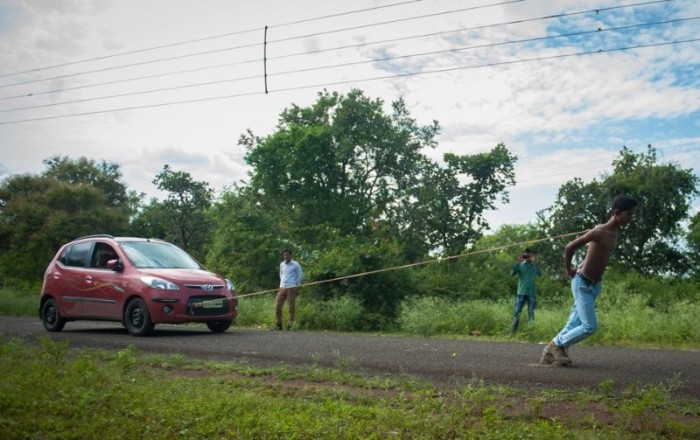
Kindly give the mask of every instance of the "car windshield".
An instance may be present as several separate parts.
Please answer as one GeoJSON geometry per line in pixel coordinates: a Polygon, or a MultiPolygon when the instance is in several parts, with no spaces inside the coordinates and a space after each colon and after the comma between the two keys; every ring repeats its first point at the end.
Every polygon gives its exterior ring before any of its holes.
{"type": "Polygon", "coordinates": [[[119,243],[133,265],[139,268],[171,268],[200,269],[201,265],[184,251],[177,247],[168,243],[148,241],[127,241],[119,243]]]}

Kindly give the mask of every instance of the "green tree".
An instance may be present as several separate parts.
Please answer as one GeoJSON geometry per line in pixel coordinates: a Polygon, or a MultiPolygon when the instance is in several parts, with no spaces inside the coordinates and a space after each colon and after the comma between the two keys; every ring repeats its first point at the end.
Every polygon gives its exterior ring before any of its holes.
{"type": "Polygon", "coordinates": [[[178,245],[189,252],[198,259],[203,259],[206,254],[206,247],[210,240],[211,226],[207,212],[212,203],[213,193],[206,182],[193,180],[189,173],[181,171],[173,171],[167,163],[153,181],[158,189],[167,193],[165,200],[161,201],[153,199],[136,215],[132,222],[132,230],[140,235],[152,237],[159,237],[178,245]]]}
{"type": "Polygon", "coordinates": [[[497,200],[508,202],[508,194],[504,190],[515,182],[513,166],[516,159],[502,143],[489,152],[471,155],[460,156],[450,153],[444,155],[445,167],[434,164],[427,168],[419,184],[415,189],[412,198],[404,199],[399,221],[403,223],[403,233],[409,237],[406,243],[422,243],[424,253],[439,249],[443,255],[453,255],[462,253],[469,244],[473,244],[489,226],[484,216],[486,211],[494,208],[497,200]]]}
{"type": "Polygon", "coordinates": [[[66,158],[55,158],[45,162],[48,169],[41,175],[17,175],[6,178],[0,186],[0,279],[14,278],[32,281],[39,280],[51,258],[62,244],[77,237],[96,233],[122,234],[127,228],[131,208],[129,195],[124,184],[119,181],[121,175],[116,164],[99,163],[83,158],[73,161],[66,158]]]}
{"type": "Polygon", "coordinates": [[[286,246],[292,247],[295,259],[304,258],[304,252],[299,247],[285,241],[289,234],[288,226],[282,213],[271,206],[264,205],[253,196],[249,187],[241,187],[226,191],[210,211],[210,218],[213,225],[212,242],[207,255],[207,261],[211,269],[224,274],[235,283],[239,292],[249,292],[272,289],[279,285],[278,269],[282,251],[286,246]]]}
{"type": "Polygon", "coordinates": [[[105,196],[108,203],[114,206],[127,206],[130,201],[130,195],[127,191],[126,187],[121,181],[122,176],[118,164],[104,161],[99,162],[83,157],[73,160],[67,157],[55,156],[43,161],[47,168],[42,175],[72,185],[88,184],[101,191],[105,196]]]}
{"type": "Polygon", "coordinates": [[[282,112],[276,132],[264,138],[259,138],[248,132],[238,143],[247,147],[246,161],[253,167],[250,184],[261,196],[275,200],[275,204],[288,215],[295,226],[327,224],[340,230],[341,234],[357,233],[359,229],[371,227],[372,223],[383,218],[391,207],[407,195],[407,190],[416,184],[420,171],[428,162],[421,150],[435,146],[434,138],[439,129],[436,121],[431,126],[419,127],[409,114],[402,99],[393,103],[391,116],[384,113],[382,100],[370,100],[360,90],[353,90],[346,96],[324,92],[311,107],[303,108],[294,105],[282,112]]]}
{"type": "MultiPolygon", "coordinates": [[[[678,164],[658,162],[655,150],[650,145],[646,152],[636,154],[624,147],[613,163],[613,173],[587,183],[578,178],[568,182],[560,188],[554,205],[538,214],[539,220],[544,232],[551,236],[588,229],[609,219],[611,202],[616,194],[628,194],[642,201],[633,221],[620,235],[617,249],[613,256],[613,265],[642,274],[683,274],[689,270],[689,257],[679,244],[683,236],[682,222],[687,219],[692,201],[699,193],[697,186],[700,179],[689,169],[682,169],[678,164]]],[[[549,257],[561,261],[562,240],[556,243],[556,247],[550,247],[549,257]]]]}
{"type": "Polygon", "coordinates": [[[698,212],[691,219],[686,237],[686,241],[689,248],[689,254],[693,265],[693,271],[696,276],[700,277],[700,212],[698,212]]]}

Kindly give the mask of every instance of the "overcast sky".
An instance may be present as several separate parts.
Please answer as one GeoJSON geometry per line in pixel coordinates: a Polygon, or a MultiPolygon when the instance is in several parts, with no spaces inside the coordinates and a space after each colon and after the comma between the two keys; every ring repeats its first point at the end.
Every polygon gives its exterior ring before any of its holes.
{"type": "Polygon", "coordinates": [[[487,151],[502,142],[517,156],[516,186],[510,189],[510,203],[487,215],[492,226],[534,221],[536,211],[552,205],[559,185],[577,176],[587,181],[611,170],[611,162],[623,146],[640,153],[649,143],[658,150],[660,159],[700,171],[700,41],[688,41],[700,38],[700,2],[694,0],[650,1],[634,0],[417,0],[293,1],[169,0],[0,0],[0,176],[44,171],[43,160],[56,155],[118,162],[129,189],[160,197],[151,181],[166,163],[219,190],[246,178],[245,150],[236,142],[248,128],[260,137],[274,132],[281,111],[292,104],[310,105],[322,89],[346,93],[354,87],[389,104],[402,96],[419,124],[426,125],[437,119],[442,128],[438,149],[429,154],[438,160],[445,152],[468,154],[487,151]],[[267,95],[263,75],[263,50],[267,52],[267,95]]]}

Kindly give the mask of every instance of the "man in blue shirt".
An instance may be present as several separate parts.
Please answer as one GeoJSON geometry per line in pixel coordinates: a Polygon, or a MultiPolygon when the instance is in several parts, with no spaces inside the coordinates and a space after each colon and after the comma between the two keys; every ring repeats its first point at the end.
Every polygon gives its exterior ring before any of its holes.
{"type": "Polygon", "coordinates": [[[285,249],[282,254],[283,260],[280,264],[279,274],[280,278],[280,286],[276,298],[276,324],[273,330],[282,330],[282,311],[285,300],[288,302],[289,319],[287,323],[287,329],[291,330],[294,323],[295,315],[295,298],[298,288],[303,283],[303,273],[300,265],[292,259],[292,253],[290,249],[285,249]]]}
{"type": "Polygon", "coordinates": [[[528,305],[528,322],[534,321],[534,311],[536,303],[535,280],[536,276],[541,276],[541,271],[539,267],[535,262],[535,252],[527,248],[520,258],[520,261],[511,268],[511,276],[518,275],[518,287],[515,308],[512,320],[511,334],[516,334],[519,324],[519,316],[526,301],[528,305]]]}

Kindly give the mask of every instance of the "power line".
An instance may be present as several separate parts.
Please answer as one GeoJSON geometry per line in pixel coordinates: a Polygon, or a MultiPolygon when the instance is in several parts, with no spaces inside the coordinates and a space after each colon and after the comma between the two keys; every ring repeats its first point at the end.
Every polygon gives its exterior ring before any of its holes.
{"type": "MultiPolygon", "coordinates": [[[[252,43],[231,47],[168,57],[109,67],[87,71],[54,76],[52,77],[29,80],[2,85],[0,85],[0,89],[3,88],[29,84],[77,76],[87,74],[96,73],[156,63],[166,61],[171,61],[196,56],[209,55],[217,53],[261,46],[264,43],[252,43]]],[[[382,22],[373,23],[350,28],[338,29],[299,36],[291,37],[279,40],[269,40],[268,44],[279,42],[284,42],[345,31],[377,26],[381,26],[387,24],[414,20],[441,15],[496,6],[526,1],[524,0],[508,0],[502,2],[479,6],[435,13],[382,22]]],[[[658,0],[661,1],[671,1],[669,0],[658,0]]]]}
{"type": "MultiPolygon", "coordinates": [[[[204,37],[139,49],[80,60],[65,63],[9,73],[4,74],[0,74],[0,78],[35,72],[55,68],[62,67],[121,56],[128,55],[177,46],[237,35],[254,32],[259,32],[260,28],[252,28],[252,29],[230,32],[228,33],[204,37]]],[[[340,13],[321,16],[289,22],[274,25],[274,27],[281,27],[338,17],[392,7],[421,2],[425,0],[409,0],[400,2],[357,10],[353,10],[340,13]]]]}
{"type": "MultiPolygon", "coordinates": [[[[363,47],[371,45],[390,43],[407,40],[476,30],[525,23],[535,21],[547,20],[591,13],[599,13],[602,9],[592,9],[588,10],[569,13],[564,13],[533,18],[517,20],[450,30],[375,41],[315,50],[295,53],[273,57],[268,57],[268,61],[273,60],[285,59],[298,56],[315,54],[332,51],[363,47]]],[[[80,89],[87,88],[160,77],[184,73],[234,66],[263,61],[261,57],[255,59],[209,66],[200,67],[137,77],[65,88],[12,96],[0,97],[0,101],[80,89]]],[[[659,1],[603,8],[604,11],[638,6],[644,6],[650,3],[658,3],[659,1]]],[[[241,47],[233,47],[221,50],[233,50],[241,47]]],[[[95,72],[89,71],[78,74],[86,74],[95,72]]],[[[185,55],[192,56],[204,53],[200,53],[185,55]]]]}
{"type": "Polygon", "coordinates": [[[150,79],[184,73],[190,73],[198,71],[227,67],[260,61],[261,59],[234,63],[228,63],[211,66],[204,66],[182,70],[167,72],[162,73],[130,78],[114,80],[100,83],[95,83],[46,91],[40,92],[36,92],[14,96],[0,97],[0,101],[37,96],[75,90],[115,84],[140,80],[146,79],[150,79]]]}
{"type": "MultiPolygon", "coordinates": [[[[340,50],[407,40],[450,33],[465,32],[475,30],[529,22],[559,18],[590,13],[596,13],[625,8],[651,5],[671,1],[669,0],[655,0],[639,3],[587,10],[570,13],[563,13],[528,19],[517,20],[440,32],[362,43],[312,51],[296,53],[275,57],[269,57],[268,60],[281,59],[336,50],[340,50]]],[[[263,46],[261,42],[181,55],[110,67],[88,71],[79,72],[57,76],[26,81],[4,85],[0,85],[0,89],[9,87],[65,78],[149,64],[223,52],[259,46],[263,46]]],[[[201,67],[138,77],[66,88],[43,92],[39,92],[5,97],[0,97],[0,101],[79,89],[159,77],[183,73],[190,73],[196,71],[246,64],[262,61],[262,57],[254,59],[206,67],[201,67]]],[[[371,26],[376,26],[394,22],[411,20],[436,15],[443,15],[447,13],[462,12],[472,9],[494,6],[492,5],[486,5],[478,7],[465,8],[386,22],[375,23],[352,28],[339,29],[319,33],[293,37],[277,41],[287,41],[325,34],[339,32],[345,30],[371,26]]]]}
{"type": "MultiPolygon", "coordinates": [[[[322,66],[312,67],[279,72],[273,76],[278,76],[344,67],[424,56],[458,52],[468,50],[539,41],[593,34],[630,29],[639,27],[663,25],[692,20],[700,19],[700,17],[691,17],[648,23],[641,23],[613,28],[603,29],[599,28],[592,31],[582,31],[566,34],[539,37],[495,43],[489,43],[485,44],[405,55],[322,66]]],[[[261,75],[243,77],[175,86],[136,92],[127,92],[105,96],[80,99],[21,107],[0,110],[0,113],[50,107],[54,106],[79,103],[92,101],[160,92],[234,82],[258,78],[261,75]]]]}
{"type": "MultiPolygon", "coordinates": [[[[381,26],[426,18],[430,18],[438,16],[475,10],[480,9],[489,8],[495,6],[501,6],[509,4],[522,2],[526,0],[509,0],[505,1],[484,5],[455,9],[417,16],[378,22],[355,26],[331,30],[296,36],[275,40],[269,40],[268,43],[275,43],[284,42],[301,39],[336,33],[345,32],[353,30],[365,29],[371,27],[381,26]]],[[[657,0],[660,1],[669,1],[667,0],[657,0]]]]}
{"type": "MultiPolygon", "coordinates": [[[[270,91],[269,93],[277,93],[323,87],[343,85],[354,83],[377,81],[396,78],[400,78],[480,68],[510,65],[528,62],[560,59],[588,55],[616,52],[671,45],[698,42],[700,38],[657,43],[644,44],[606,49],[548,56],[491,63],[468,66],[451,67],[419,72],[410,72],[406,73],[331,82],[284,88],[270,91]]],[[[264,92],[246,92],[244,93],[166,102],[154,104],[111,109],[99,110],[87,112],[67,114],[0,122],[0,126],[18,123],[46,120],[69,117],[84,116],[123,111],[151,108],[182,104],[188,104],[209,101],[244,97],[249,96],[264,95],[264,92]]]]}

